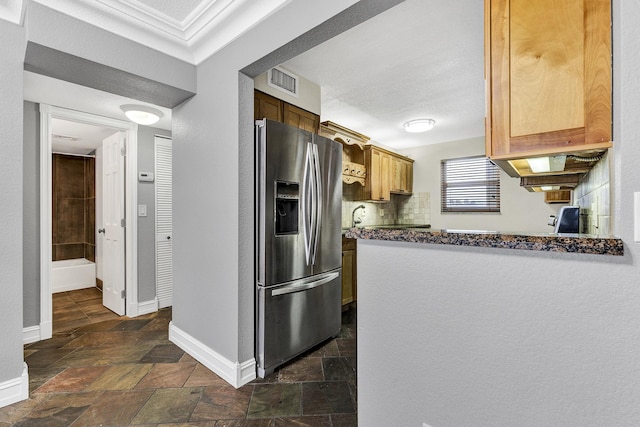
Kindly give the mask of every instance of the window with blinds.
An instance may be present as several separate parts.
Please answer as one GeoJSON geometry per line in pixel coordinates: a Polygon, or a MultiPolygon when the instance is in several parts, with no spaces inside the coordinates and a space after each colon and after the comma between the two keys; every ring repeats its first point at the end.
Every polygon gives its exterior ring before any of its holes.
{"type": "Polygon", "coordinates": [[[445,160],[441,160],[441,212],[500,212],[500,176],[499,169],[485,157],[481,156],[445,160]]]}

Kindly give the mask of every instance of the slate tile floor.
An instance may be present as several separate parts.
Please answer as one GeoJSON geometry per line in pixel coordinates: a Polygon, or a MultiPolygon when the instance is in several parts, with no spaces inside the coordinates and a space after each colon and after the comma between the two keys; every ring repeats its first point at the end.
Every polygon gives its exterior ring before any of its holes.
{"type": "Polygon", "coordinates": [[[0,426],[164,426],[249,427],[310,426],[336,427],[357,426],[356,362],[356,310],[353,306],[343,314],[343,328],[339,338],[329,341],[281,368],[272,375],[235,389],[169,341],[167,337],[168,324],[171,318],[171,309],[163,309],[156,313],[134,319],[85,315],[85,321],[63,324],[75,316],[64,313],[73,309],[68,299],[83,303],[84,310],[95,313],[101,311],[98,307],[90,308],[89,300],[94,299],[94,305],[101,305],[100,299],[88,297],[91,292],[84,290],[65,293],[66,311],[55,305],[61,300],[54,297],[54,338],[25,346],[25,359],[29,367],[30,399],[0,409],[0,426]],[[56,330],[57,318],[63,326],[56,330]]]}

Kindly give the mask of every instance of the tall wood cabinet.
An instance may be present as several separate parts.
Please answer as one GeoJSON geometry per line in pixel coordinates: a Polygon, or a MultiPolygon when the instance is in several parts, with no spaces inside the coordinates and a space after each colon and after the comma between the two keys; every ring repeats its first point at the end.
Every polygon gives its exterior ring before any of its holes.
{"type": "Polygon", "coordinates": [[[486,155],[504,167],[506,160],[560,154],[575,154],[587,156],[603,152],[612,146],[611,59],[611,0],[485,0],[485,60],[487,88],[486,155]]]}
{"type": "Polygon", "coordinates": [[[254,90],[254,119],[257,120],[264,118],[288,124],[314,133],[318,132],[320,120],[319,116],[260,91],[254,90]]]}

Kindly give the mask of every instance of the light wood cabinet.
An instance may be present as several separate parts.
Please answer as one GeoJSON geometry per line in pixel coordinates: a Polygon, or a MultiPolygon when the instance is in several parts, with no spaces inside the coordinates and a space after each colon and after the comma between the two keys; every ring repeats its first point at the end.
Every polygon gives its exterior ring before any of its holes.
{"type": "Polygon", "coordinates": [[[576,154],[587,157],[605,151],[612,146],[611,60],[611,0],[485,0],[485,60],[487,87],[486,154],[513,176],[514,167],[507,164],[506,160],[561,154],[576,154]]]}
{"type": "Polygon", "coordinates": [[[556,203],[571,203],[571,190],[558,190],[556,191],[551,191],[545,192],[545,203],[549,204],[556,203]]]}
{"type": "Polygon", "coordinates": [[[265,118],[276,121],[285,123],[313,133],[318,133],[320,116],[295,106],[258,90],[254,90],[254,119],[257,120],[265,118]]]}
{"type": "Polygon", "coordinates": [[[364,150],[365,158],[365,166],[367,170],[367,178],[363,196],[363,200],[382,201],[389,201],[391,193],[409,195],[412,193],[413,185],[413,160],[408,158],[373,145],[367,145],[364,150]]]}
{"type": "Polygon", "coordinates": [[[364,135],[329,121],[325,121],[320,124],[319,134],[339,142],[343,145],[342,156],[343,169],[342,178],[343,182],[347,184],[357,183],[364,187],[366,181],[367,171],[364,162],[364,147],[370,138],[364,135]]]}
{"type": "Polygon", "coordinates": [[[411,194],[413,187],[413,162],[396,156],[393,156],[391,160],[392,167],[391,174],[391,183],[390,190],[392,193],[405,194],[411,194]]]}
{"type": "Polygon", "coordinates": [[[342,143],[343,147],[343,170],[342,179],[345,184],[359,183],[363,188],[354,192],[354,200],[389,201],[391,193],[404,194],[411,194],[413,187],[413,160],[408,158],[368,143],[369,137],[329,121],[325,121],[320,124],[319,134],[342,143]]]}
{"type": "Polygon", "coordinates": [[[391,157],[387,152],[381,150],[374,146],[367,146],[365,149],[365,166],[368,172],[368,177],[365,184],[364,193],[365,200],[382,201],[390,201],[391,157]]]}
{"type": "Polygon", "coordinates": [[[357,240],[343,237],[342,240],[342,306],[357,300],[357,240]]]}

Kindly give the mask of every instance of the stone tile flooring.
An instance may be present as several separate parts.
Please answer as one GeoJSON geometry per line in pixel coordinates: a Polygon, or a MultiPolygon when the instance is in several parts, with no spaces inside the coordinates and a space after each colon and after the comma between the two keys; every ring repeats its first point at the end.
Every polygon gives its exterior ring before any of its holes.
{"type": "Polygon", "coordinates": [[[64,331],[68,331],[85,325],[88,323],[94,323],[118,318],[120,317],[102,305],[102,293],[97,287],[89,288],[72,291],[56,293],[52,295],[53,305],[53,333],[64,331]]]}
{"type": "MultiPolygon", "coordinates": [[[[357,426],[356,351],[356,308],[352,307],[343,313],[343,328],[340,336],[323,344],[278,370],[270,376],[235,389],[169,341],[167,335],[171,308],[133,319],[116,317],[91,323],[91,316],[87,315],[82,326],[75,322],[70,329],[55,331],[53,338],[25,346],[25,359],[29,367],[30,399],[0,409],[0,426],[177,426],[238,427],[321,426],[326,427],[357,426]]],[[[68,298],[77,302],[90,293],[76,294],[68,292],[68,298]]],[[[54,329],[57,316],[66,312],[54,306],[54,329]]],[[[64,302],[70,311],[69,299],[64,302]]],[[[68,314],[63,322],[74,316],[68,314]]],[[[54,305],[60,300],[54,297],[54,305]]]]}

